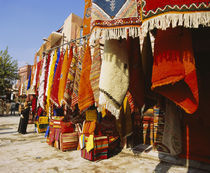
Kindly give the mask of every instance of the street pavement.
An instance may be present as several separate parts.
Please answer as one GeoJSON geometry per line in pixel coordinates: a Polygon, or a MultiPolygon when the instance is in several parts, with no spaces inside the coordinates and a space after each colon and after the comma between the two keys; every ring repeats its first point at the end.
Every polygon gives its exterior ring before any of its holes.
{"type": "Polygon", "coordinates": [[[23,135],[17,133],[17,131],[19,120],[19,116],[0,116],[0,173],[5,173],[58,173],[56,172],[66,173],[70,172],[75,173],[125,173],[150,173],[154,172],[161,173],[167,172],[172,173],[204,173],[206,172],[199,169],[188,168],[183,166],[174,165],[166,162],[161,162],[157,160],[148,159],[134,155],[131,150],[127,149],[123,149],[119,154],[109,159],[95,162],[93,162],[83,159],[80,155],[80,151],[73,151],[63,152],[50,146],[46,143],[46,139],[44,138],[44,134],[38,134],[34,132],[34,124],[28,124],[27,134],[23,135]]]}

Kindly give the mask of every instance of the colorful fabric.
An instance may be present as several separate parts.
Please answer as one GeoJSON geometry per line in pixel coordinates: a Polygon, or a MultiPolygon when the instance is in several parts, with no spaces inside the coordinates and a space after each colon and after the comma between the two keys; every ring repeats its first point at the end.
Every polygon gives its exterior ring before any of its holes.
{"type": "Polygon", "coordinates": [[[91,21],[91,40],[95,40],[99,38],[102,33],[104,40],[110,39],[114,39],[127,38],[127,33],[127,29],[129,29],[129,33],[128,35],[134,37],[138,37],[140,34],[141,19],[140,16],[140,0],[116,0],[118,1],[112,0],[92,0],[91,21]]]}
{"type": "Polygon", "coordinates": [[[210,26],[210,4],[209,0],[189,0],[175,1],[171,0],[167,1],[157,0],[142,0],[141,6],[142,20],[142,25],[144,36],[145,36],[148,31],[153,29],[156,28],[165,30],[166,28],[179,26],[183,26],[189,28],[198,28],[199,25],[210,26]]]}
{"type": "Polygon", "coordinates": [[[60,49],[58,47],[57,56],[57,57],[54,70],[54,76],[55,76],[57,68],[60,58],[60,49]]]}
{"type": "Polygon", "coordinates": [[[87,152],[92,151],[90,150],[94,149],[94,135],[89,135],[88,140],[87,138],[86,148],[87,152]]]}
{"type": "Polygon", "coordinates": [[[55,64],[57,59],[57,50],[56,48],[52,59],[52,63],[50,64],[50,68],[48,80],[48,84],[47,88],[48,86],[47,95],[47,114],[49,111],[50,103],[50,99],[52,87],[54,75],[55,64]]]}
{"type": "Polygon", "coordinates": [[[43,59],[37,63],[37,68],[36,77],[36,81],[35,90],[37,93],[37,89],[39,88],[40,83],[40,79],[42,72],[43,59]]]}
{"type": "Polygon", "coordinates": [[[159,93],[173,101],[188,113],[190,114],[194,113],[197,109],[199,103],[198,90],[197,77],[195,65],[195,61],[192,46],[192,42],[191,33],[189,29],[178,27],[180,28],[170,28],[165,31],[158,30],[157,35],[155,40],[154,55],[153,67],[152,80],[152,88],[154,91],[159,93]]]}
{"type": "Polygon", "coordinates": [[[84,12],[83,25],[83,36],[90,34],[90,30],[91,16],[91,7],[92,3],[91,5],[91,0],[85,0],[85,8],[84,12]]]}
{"type": "Polygon", "coordinates": [[[76,132],[72,132],[74,133],[61,133],[60,136],[60,147],[62,151],[72,150],[76,150],[78,145],[79,140],[78,135],[78,133],[76,132]]]}
{"type": "Polygon", "coordinates": [[[63,102],[65,102],[66,106],[69,107],[70,107],[71,103],[71,97],[73,92],[74,78],[75,80],[76,67],[78,58],[77,55],[77,50],[76,46],[73,50],[73,46],[72,46],[69,53],[69,59],[71,60],[70,69],[69,68],[66,84],[64,94],[63,102]]]}
{"type": "Polygon", "coordinates": [[[94,98],[93,93],[90,82],[90,73],[92,61],[91,62],[91,57],[90,46],[87,44],[82,65],[82,71],[81,71],[79,87],[78,94],[78,105],[81,113],[82,112],[86,110],[91,106],[94,105],[94,98]]]}
{"type": "Polygon", "coordinates": [[[131,111],[131,113],[133,113],[135,109],[135,103],[133,98],[130,92],[128,91],[126,95],[126,96],[128,99],[129,104],[131,111]]]}
{"type": "Polygon", "coordinates": [[[44,103],[46,106],[46,100],[47,86],[48,78],[49,70],[51,59],[51,53],[49,52],[48,54],[46,67],[45,72],[44,87],[44,103]]]}
{"type": "Polygon", "coordinates": [[[75,78],[73,88],[73,90],[71,104],[71,108],[74,110],[75,105],[78,103],[78,94],[80,79],[80,77],[82,69],[82,65],[84,56],[85,45],[84,43],[83,47],[80,47],[79,53],[78,60],[76,70],[75,78]]]}
{"type": "MultiPolygon", "coordinates": [[[[71,61],[72,59],[72,55],[71,57],[69,56],[68,58],[68,48],[67,46],[65,53],[63,62],[61,70],[60,79],[58,89],[58,100],[60,105],[62,105],[62,101],[64,97],[64,93],[66,85],[67,77],[70,66],[71,61]]],[[[70,48],[70,51],[72,51],[72,48],[70,48]]]]}
{"type": "Polygon", "coordinates": [[[50,98],[53,103],[57,106],[59,106],[58,94],[59,88],[60,79],[61,73],[63,62],[64,57],[63,52],[62,50],[61,52],[57,66],[56,72],[55,73],[52,87],[51,94],[51,98],[50,98]]]}
{"type": "Polygon", "coordinates": [[[43,60],[44,61],[43,64],[42,68],[41,72],[42,71],[40,79],[40,83],[38,93],[37,105],[42,107],[43,110],[45,107],[44,98],[45,90],[44,92],[45,77],[45,72],[47,64],[47,57],[44,57],[43,60]]]}
{"type": "Polygon", "coordinates": [[[102,64],[101,55],[100,44],[99,40],[96,40],[95,47],[94,45],[93,51],[92,62],[90,74],[90,80],[92,89],[94,96],[95,104],[98,105],[99,97],[99,81],[101,69],[101,62],[102,64]]]}
{"type": "Polygon", "coordinates": [[[27,90],[29,90],[31,85],[31,77],[32,69],[30,69],[30,71],[28,81],[27,90]]]}
{"type": "Polygon", "coordinates": [[[105,43],[104,50],[104,54],[102,58],[102,62],[101,69],[99,85],[100,92],[99,97],[99,107],[100,109],[104,107],[108,110],[117,118],[119,117],[120,109],[120,107],[127,92],[129,83],[129,66],[128,59],[127,44],[126,39],[122,39],[124,40],[107,40],[105,43]]]}

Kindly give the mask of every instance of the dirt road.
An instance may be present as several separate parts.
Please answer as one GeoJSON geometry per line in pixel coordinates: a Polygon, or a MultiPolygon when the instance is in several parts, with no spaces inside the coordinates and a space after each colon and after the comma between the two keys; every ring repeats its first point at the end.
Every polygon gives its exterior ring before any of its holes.
{"type": "Polygon", "coordinates": [[[107,160],[100,161],[96,162],[91,162],[84,159],[80,157],[80,151],[75,151],[63,152],[54,148],[49,146],[46,142],[43,134],[38,134],[34,132],[34,125],[28,125],[27,134],[23,135],[17,133],[17,129],[19,121],[19,116],[6,116],[4,117],[0,117],[0,172],[7,173],[21,173],[25,172],[29,173],[47,173],[68,172],[81,173],[79,172],[90,173],[102,173],[122,173],[126,172],[133,173],[146,173],[157,172],[164,173],[162,172],[180,173],[189,172],[196,173],[200,170],[193,169],[189,169],[189,171],[186,167],[176,166],[172,165],[168,163],[151,160],[134,156],[132,152],[128,150],[124,150],[119,154],[107,160]]]}

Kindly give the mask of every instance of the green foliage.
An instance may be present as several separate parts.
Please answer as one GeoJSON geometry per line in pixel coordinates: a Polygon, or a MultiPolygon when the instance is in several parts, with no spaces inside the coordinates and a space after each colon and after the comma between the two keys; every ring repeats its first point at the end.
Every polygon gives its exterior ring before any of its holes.
{"type": "Polygon", "coordinates": [[[6,91],[10,89],[12,86],[13,82],[17,79],[18,79],[18,65],[17,60],[13,60],[11,56],[8,53],[8,47],[3,51],[2,49],[0,52],[0,95],[4,95],[6,91]]]}

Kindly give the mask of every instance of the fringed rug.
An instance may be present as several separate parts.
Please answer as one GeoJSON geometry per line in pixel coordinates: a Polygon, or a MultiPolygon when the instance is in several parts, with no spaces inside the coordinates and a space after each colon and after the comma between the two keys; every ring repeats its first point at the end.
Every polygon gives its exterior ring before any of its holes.
{"type": "Polygon", "coordinates": [[[183,26],[187,28],[198,28],[199,25],[210,26],[210,4],[209,0],[185,0],[179,1],[169,0],[165,1],[161,0],[142,0],[141,6],[142,6],[141,12],[142,14],[142,25],[144,36],[146,36],[147,32],[155,28],[161,29],[165,30],[166,28],[179,26],[183,26]]]}
{"type": "Polygon", "coordinates": [[[102,61],[100,77],[99,86],[100,91],[99,98],[99,107],[104,107],[112,113],[117,119],[119,116],[120,110],[120,106],[121,106],[124,98],[128,89],[129,81],[129,66],[128,59],[127,44],[126,39],[122,39],[124,40],[107,40],[105,43],[104,52],[104,56],[102,57],[102,61]]]}
{"type": "Polygon", "coordinates": [[[141,18],[140,17],[140,0],[92,0],[91,19],[91,36],[90,40],[91,46],[93,41],[99,39],[99,38],[102,33],[104,40],[113,39],[127,38],[127,31],[129,28],[129,32],[128,36],[137,37],[140,35],[141,18]]]}

